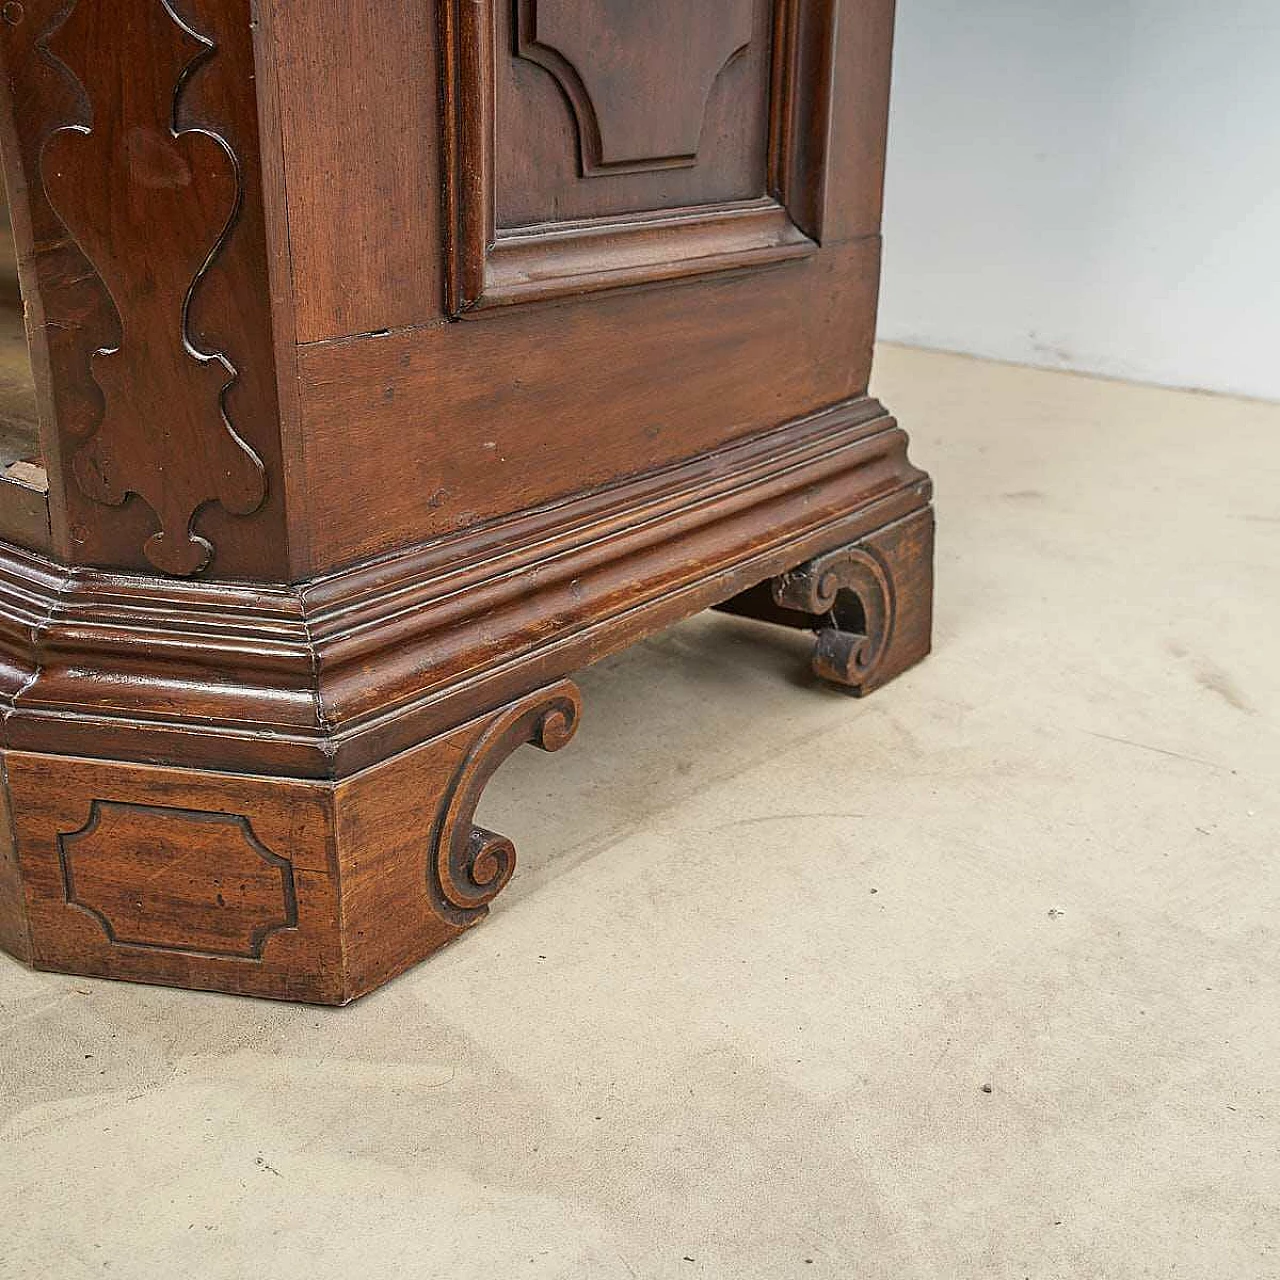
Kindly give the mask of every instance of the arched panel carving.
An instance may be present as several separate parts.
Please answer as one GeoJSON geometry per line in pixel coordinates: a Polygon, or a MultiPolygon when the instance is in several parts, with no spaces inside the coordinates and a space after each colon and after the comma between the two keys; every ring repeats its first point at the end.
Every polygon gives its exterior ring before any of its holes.
{"type": "Polygon", "coordinates": [[[570,103],[577,123],[582,173],[639,172],[695,164],[707,101],[720,72],[752,41],[754,0],[710,0],[694,5],[685,0],[519,0],[517,42],[520,55],[553,75],[570,103]]]}
{"type": "Polygon", "coordinates": [[[836,0],[462,0],[444,0],[440,10],[443,53],[448,307],[456,317],[494,307],[779,264],[808,256],[821,244],[836,0]],[[561,94],[572,108],[554,129],[541,117],[526,131],[526,151],[495,155],[496,139],[507,139],[532,101],[558,112],[561,94]],[[499,217],[499,184],[536,193],[509,224],[499,217]],[[532,98],[513,96],[511,69],[524,67],[543,90],[532,98]],[[729,155],[734,194],[720,193],[717,180],[698,186],[729,155]],[[586,187],[602,197],[604,210],[582,212],[586,187]],[[531,62],[546,71],[557,88],[526,66],[531,62]]]}

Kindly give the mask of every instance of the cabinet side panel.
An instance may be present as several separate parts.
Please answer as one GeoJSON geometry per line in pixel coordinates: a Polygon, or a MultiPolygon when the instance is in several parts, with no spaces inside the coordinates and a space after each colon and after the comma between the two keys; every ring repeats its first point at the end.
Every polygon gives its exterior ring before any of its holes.
{"type": "MultiPolygon", "coordinates": [[[[425,257],[450,262],[455,323],[422,322],[300,346],[300,428],[305,445],[299,484],[313,534],[310,573],[458,532],[699,455],[860,396],[867,390],[878,288],[880,211],[892,0],[836,5],[828,0],[716,0],[724,31],[710,21],[711,8],[686,13],[689,64],[677,79],[690,91],[647,119],[618,86],[662,86],[679,60],[637,10],[605,0],[451,0],[437,7],[442,29],[426,37],[446,54],[440,118],[450,178],[448,216],[430,203],[435,238],[418,242],[425,257]],[[536,216],[550,216],[562,195],[622,181],[648,184],[656,194],[602,220],[578,217],[513,230],[496,220],[494,182],[537,173],[536,216]],[[767,198],[674,210],[663,207],[662,188],[675,175],[697,182],[750,134],[757,163],[768,141],[767,198]],[[699,121],[751,66],[750,49],[775,53],[766,83],[758,67],[754,97],[770,92],[769,120],[744,118],[730,139],[698,134],[699,121]],[[559,124],[542,135],[494,91],[494,59],[554,93],[541,117],[559,124]],[[537,147],[557,144],[566,157],[548,206],[537,147]],[[775,242],[740,241],[737,226],[766,216],[780,221],[775,242]],[[707,238],[705,218],[730,219],[707,238]]],[[[391,144],[382,137],[374,169],[394,169],[391,144]]],[[[412,141],[402,164],[419,165],[422,146],[412,141]]]]}
{"type": "Polygon", "coordinates": [[[272,0],[273,50],[282,137],[298,341],[303,343],[428,323],[443,314],[437,48],[435,5],[422,0],[272,0]]]}

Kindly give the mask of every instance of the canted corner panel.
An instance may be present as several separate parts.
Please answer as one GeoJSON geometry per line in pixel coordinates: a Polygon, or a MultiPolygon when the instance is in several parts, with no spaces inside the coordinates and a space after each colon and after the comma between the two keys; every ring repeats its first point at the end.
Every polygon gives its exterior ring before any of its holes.
{"type": "Polygon", "coordinates": [[[260,962],[267,939],[279,931],[298,927],[297,899],[292,864],[261,844],[247,818],[240,815],[94,800],[83,827],[57,835],[57,845],[65,902],[95,918],[112,945],[260,962]]]}
{"type": "Polygon", "coordinates": [[[757,0],[555,0],[446,0],[442,3],[449,308],[456,317],[499,306],[777,264],[814,253],[819,245],[836,0],[774,0],[763,13],[757,0]],[[496,59],[508,57],[535,63],[552,76],[570,105],[577,125],[580,182],[628,172],[659,181],[665,171],[701,163],[704,114],[715,82],[751,43],[758,14],[769,29],[767,144],[758,197],[669,208],[647,207],[642,199],[627,214],[563,220],[510,229],[496,225],[495,135],[504,125],[497,112],[496,59]],[[497,5],[514,5],[514,49],[498,38],[497,5]]]}
{"type": "Polygon", "coordinates": [[[555,79],[569,102],[577,125],[582,175],[645,171],[695,165],[708,97],[723,69],[751,43],[755,0],[705,0],[697,5],[685,0],[518,0],[516,43],[519,56],[540,66],[555,79]]]}
{"type": "Polygon", "coordinates": [[[214,501],[234,516],[256,512],[267,496],[264,464],[226,415],[226,396],[239,375],[224,352],[201,350],[188,319],[192,301],[235,225],[244,201],[239,159],[224,138],[209,128],[178,127],[184,89],[216,50],[213,42],[184,23],[167,0],[111,5],[75,0],[40,42],[85,95],[88,123],[67,123],[51,132],[40,153],[40,170],[47,199],[108,291],[119,323],[119,343],[96,350],[90,367],[102,399],[101,416],[72,459],[75,479],[86,497],[116,507],[135,495],[147,503],[159,524],[143,548],[152,566],[168,574],[191,575],[207,567],[215,548],[192,528],[199,508],[214,501]]]}

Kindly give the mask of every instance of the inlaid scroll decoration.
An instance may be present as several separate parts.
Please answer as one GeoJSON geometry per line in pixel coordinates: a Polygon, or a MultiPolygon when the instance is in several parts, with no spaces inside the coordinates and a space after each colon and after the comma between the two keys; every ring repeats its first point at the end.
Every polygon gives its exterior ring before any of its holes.
{"type": "Polygon", "coordinates": [[[87,99],[89,120],[56,130],[41,153],[41,175],[50,202],[103,281],[119,316],[120,346],[96,351],[90,368],[105,402],[96,430],[74,454],[76,482],[89,497],[108,505],[121,505],[132,493],[148,503],[160,527],[144,546],[146,556],[162,572],[189,576],[208,566],[214,547],[192,527],[200,507],[214,500],[235,516],[258,510],[266,495],[266,472],[257,454],[237,433],[225,409],[225,396],[238,374],[225,353],[200,349],[188,323],[192,300],[237,219],[243,193],[238,160],[225,140],[207,127],[180,127],[179,117],[185,85],[214,51],[214,43],[187,26],[166,0],[74,1],[65,19],[44,41],[49,52],[79,82],[87,99]]]}
{"type": "Polygon", "coordinates": [[[467,927],[487,913],[488,907],[510,880],[516,865],[516,851],[509,838],[474,825],[473,818],[482,793],[493,774],[520,745],[531,744],[551,753],[565,747],[576,733],[581,713],[581,696],[573,682],[565,681],[513,703],[480,730],[445,790],[433,829],[427,872],[428,889],[437,912],[458,927],[467,927]]]}
{"type": "Polygon", "coordinates": [[[719,75],[752,43],[754,4],[749,0],[516,0],[518,53],[544,69],[556,80],[571,106],[578,128],[583,176],[692,166],[696,161],[707,104],[719,75]]]}

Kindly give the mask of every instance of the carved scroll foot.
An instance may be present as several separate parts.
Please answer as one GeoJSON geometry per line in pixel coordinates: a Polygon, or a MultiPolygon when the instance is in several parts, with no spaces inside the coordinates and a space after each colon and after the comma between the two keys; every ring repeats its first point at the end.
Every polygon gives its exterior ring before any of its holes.
{"type": "Polygon", "coordinates": [[[474,825],[474,812],[485,785],[505,760],[525,742],[555,752],[570,741],[578,725],[581,703],[577,687],[565,680],[480,716],[341,781],[265,777],[11,752],[0,775],[0,818],[7,800],[14,843],[0,842],[0,949],[40,969],[327,1004],[344,1004],[376,988],[450,942],[483,918],[515,868],[515,850],[510,840],[474,825]]]}
{"type": "Polygon", "coordinates": [[[481,728],[443,794],[433,830],[427,876],[429,892],[440,916],[464,929],[486,915],[489,905],[508,883],[515,868],[516,852],[510,839],[475,825],[473,820],[482,792],[494,773],[518,747],[529,743],[551,753],[567,745],[576,732],[581,712],[580,692],[572,682],[564,681],[507,707],[481,728]]]}
{"type": "Polygon", "coordinates": [[[812,668],[819,678],[846,688],[859,697],[873,691],[925,657],[931,646],[933,538],[933,511],[925,510],[852,543],[825,553],[718,606],[720,611],[817,633],[812,668]]]}

